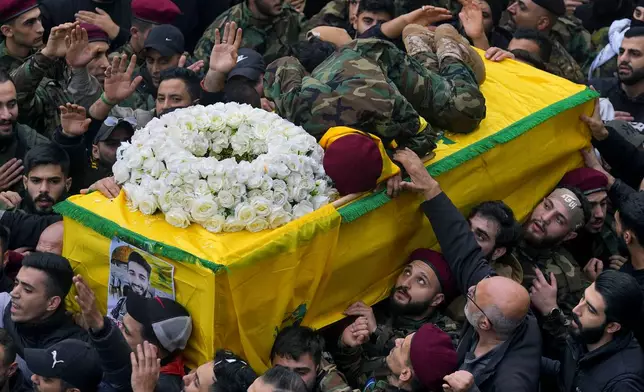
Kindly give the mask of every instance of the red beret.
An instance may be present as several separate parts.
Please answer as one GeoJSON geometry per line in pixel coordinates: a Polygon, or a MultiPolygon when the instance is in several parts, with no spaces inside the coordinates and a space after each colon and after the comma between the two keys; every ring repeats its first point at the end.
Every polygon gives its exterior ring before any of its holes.
{"type": "Polygon", "coordinates": [[[346,195],[354,193],[364,192],[375,188],[383,168],[383,161],[377,143],[367,136],[360,134],[350,134],[339,138],[326,148],[323,164],[326,173],[333,181],[340,195],[346,195]]]}
{"type": "Polygon", "coordinates": [[[422,261],[429,265],[435,273],[441,285],[441,291],[445,297],[445,303],[447,304],[457,295],[456,283],[455,279],[447,262],[444,258],[441,253],[435,251],[430,249],[421,248],[413,251],[409,258],[409,262],[416,260],[422,261]]]}
{"type": "Polygon", "coordinates": [[[413,335],[410,345],[410,360],[415,376],[426,389],[430,391],[438,391],[442,390],[443,378],[456,370],[458,363],[458,357],[451,340],[450,336],[432,323],[426,323],[413,335]]]}
{"type": "Polygon", "coordinates": [[[103,41],[109,43],[109,37],[107,33],[97,26],[92,24],[84,23],[80,23],[80,27],[86,30],[88,35],[88,41],[90,42],[103,41]]]}
{"type": "Polygon", "coordinates": [[[134,17],[143,21],[155,24],[170,24],[174,22],[177,16],[181,14],[180,9],[170,0],[133,0],[131,4],[132,13],[134,17]]]}
{"type": "Polygon", "coordinates": [[[2,0],[0,3],[0,23],[5,23],[38,6],[37,0],[2,0]]]}
{"type": "Polygon", "coordinates": [[[575,187],[582,191],[586,195],[607,190],[608,182],[606,175],[599,171],[591,168],[581,167],[570,171],[564,175],[559,184],[559,186],[575,187]]]}

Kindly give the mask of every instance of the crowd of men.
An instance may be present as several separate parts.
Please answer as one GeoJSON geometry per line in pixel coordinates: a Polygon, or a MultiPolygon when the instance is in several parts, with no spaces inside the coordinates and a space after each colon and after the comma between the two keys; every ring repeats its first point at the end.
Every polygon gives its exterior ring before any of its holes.
{"type": "Polygon", "coordinates": [[[331,0],[254,0],[232,1],[180,0],[0,0],[0,249],[4,261],[0,270],[0,391],[82,392],[107,391],[221,392],[478,391],[644,391],[644,182],[644,4],[638,0],[331,0]],[[156,296],[149,286],[149,265],[136,252],[130,255],[127,268],[143,278],[124,284],[128,291],[109,315],[102,314],[84,276],[76,275],[62,254],[64,227],[53,206],[73,194],[97,191],[113,199],[121,190],[111,174],[118,147],[152,119],[178,108],[235,101],[275,113],[302,127],[325,147],[324,167],[341,195],[372,190],[380,181],[391,198],[402,192],[418,192],[426,199],[420,206],[431,224],[443,253],[419,248],[409,255],[386,300],[372,306],[362,302],[348,303],[344,319],[319,331],[298,325],[281,327],[270,352],[270,369],[260,376],[238,355],[219,346],[212,360],[189,370],[182,354],[193,331],[192,317],[180,303],[156,296]],[[521,224],[503,201],[485,201],[463,217],[420,161],[432,153],[444,132],[473,133],[486,115],[485,98],[478,88],[486,79],[484,62],[475,47],[490,61],[517,61],[575,82],[588,84],[600,93],[593,115],[579,118],[590,128],[594,150],[582,151],[586,166],[568,172],[521,224]],[[64,306],[73,285],[80,313],[72,316],[64,306]]]}

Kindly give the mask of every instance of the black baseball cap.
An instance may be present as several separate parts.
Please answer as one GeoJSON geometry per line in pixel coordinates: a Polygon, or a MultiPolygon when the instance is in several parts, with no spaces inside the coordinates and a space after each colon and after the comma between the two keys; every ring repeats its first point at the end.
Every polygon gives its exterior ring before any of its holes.
{"type": "Polygon", "coordinates": [[[256,83],[260,79],[261,75],[267,69],[262,55],[254,50],[246,48],[242,48],[238,50],[237,65],[229,72],[228,77],[229,81],[233,76],[243,76],[256,83]]]}
{"type": "Polygon", "coordinates": [[[114,130],[118,128],[122,128],[129,132],[133,135],[135,131],[136,120],[132,118],[116,118],[110,116],[104,121],[96,135],[94,139],[94,144],[107,140],[111,135],[114,130]]]}
{"type": "Polygon", "coordinates": [[[97,390],[103,375],[100,359],[94,348],[86,342],[74,339],[66,339],[46,349],[24,349],[24,358],[28,367],[34,374],[48,378],[59,379],[73,386],[81,391],[93,391],[97,390]]]}
{"type": "Polygon", "coordinates": [[[159,52],[163,56],[172,56],[178,54],[182,54],[184,51],[184,36],[178,28],[172,25],[164,24],[152,28],[144,42],[144,49],[153,49],[159,52]]]}
{"type": "Polygon", "coordinates": [[[136,321],[143,325],[146,336],[154,336],[163,348],[170,353],[185,349],[192,331],[192,321],[189,312],[180,304],[172,299],[155,296],[151,298],[147,298],[132,292],[127,295],[126,304],[127,313],[136,321]]]}

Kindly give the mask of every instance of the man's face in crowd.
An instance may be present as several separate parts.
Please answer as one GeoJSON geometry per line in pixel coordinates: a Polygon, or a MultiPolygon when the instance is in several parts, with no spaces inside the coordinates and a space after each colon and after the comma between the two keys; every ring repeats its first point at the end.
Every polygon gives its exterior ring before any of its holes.
{"type": "Polygon", "coordinates": [[[524,230],[523,235],[525,240],[533,246],[541,248],[546,248],[554,246],[568,239],[574,238],[573,228],[569,225],[570,214],[559,198],[547,196],[534,210],[529,220],[526,221],[523,226],[524,230]]]}
{"type": "Polygon", "coordinates": [[[14,287],[10,294],[11,296],[11,307],[10,311],[12,321],[21,323],[42,321],[46,317],[48,313],[53,311],[57,308],[61,301],[61,297],[49,297],[47,290],[47,275],[42,271],[34,268],[26,267],[22,267],[17,274],[14,287]]]}
{"type": "Polygon", "coordinates": [[[160,115],[170,108],[181,108],[191,106],[193,102],[186,85],[184,81],[180,79],[166,79],[160,85],[157,93],[156,108],[156,113],[160,115]]]}
{"type": "Polygon", "coordinates": [[[571,324],[571,332],[573,336],[579,339],[585,344],[593,344],[598,342],[603,336],[608,323],[607,323],[605,311],[606,305],[601,295],[597,292],[594,283],[585,290],[584,295],[577,306],[573,310],[572,315],[573,321],[571,324]]]}
{"type": "Polygon", "coordinates": [[[0,389],[3,389],[15,372],[17,367],[17,363],[13,362],[9,364],[5,364],[5,350],[3,346],[0,346],[0,389]]]}
{"type": "Polygon", "coordinates": [[[139,27],[132,26],[130,30],[131,35],[130,39],[130,43],[134,52],[138,55],[144,48],[144,43],[153,27],[148,28],[143,31],[139,30],[139,27]]]}
{"type": "Polygon", "coordinates": [[[498,222],[494,219],[490,219],[479,214],[477,214],[469,219],[470,228],[485,257],[489,259],[495,249],[496,243],[496,237],[500,229],[498,222]]]}
{"type": "Polygon", "coordinates": [[[392,19],[391,15],[385,12],[376,12],[364,11],[357,15],[356,20],[353,25],[359,36],[377,24],[381,24],[391,20],[392,19]]]}
{"type": "Polygon", "coordinates": [[[122,334],[129,346],[134,352],[138,345],[143,345],[144,341],[143,332],[143,325],[137,321],[128,314],[126,314],[123,318],[122,322],[119,325],[122,334]]]}
{"type": "Polygon", "coordinates": [[[211,387],[215,383],[214,372],[214,361],[210,361],[198,367],[197,369],[193,370],[187,375],[183,377],[184,388],[182,392],[209,392],[211,387]]]}
{"type": "Polygon", "coordinates": [[[491,32],[494,26],[492,15],[492,11],[487,1],[482,1],[479,3],[482,11],[483,19],[483,24],[485,33],[488,34],[491,32]]]}
{"type": "Polygon", "coordinates": [[[107,168],[111,168],[116,161],[116,153],[122,142],[130,141],[132,134],[129,130],[122,127],[118,127],[113,130],[109,137],[105,140],[93,145],[92,153],[94,159],[98,161],[100,165],[107,168]]]}
{"type": "Polygon", "coordinates": [[[633,13],[633,19],[640,20],[638,21],[644,22],[644,7],[642,6],[636,6],[633,13]]]}
{"type": "Polygon", "coordinates": [[[158,88],[160,81],[160,75],[162,71],[178,66],[181,54],[177,54],[172,56],[163,56],[157,51],[153,49],[147,49],[145,54],[146,58],[146,63],[147,69],[151,76],[154,86],[158,88]]]}
{"type": "Polygon", "coordinates": [[[411,343],[414,333],[413,333],[403,338],[399,338],[395,340],[395,346],[390,352],[386,358],[386,362],[389,369],[395,376],[400,376],[405,369],[409,369],[410,359],[410,349],[411,343]]]}
{"type": "Polygon", "coordinates": [[[60,165],[48,164],[34,167],[23,179],[24,186],[28,194],[28,199],[37,213],[44,214],[52,213],[54,204],[62,200],[71,185],[71,178],[66,177],[60,165]]]}
{"type": "Polygon", "coordinates": [[[148,293],[149,287],[149,275],[145,268],[139,264],[132,262],[128,262],[128,275],[130,287],[134,293],[139,295],[144,296],[148,293]]]}
{"type": "Polygon", "coordinates": [[[390,296],[390,306],[395,314],[413,316],[421,316],[425,313],[432,307],[437,306],[441,301],[443,297],[440,291],[440,283],[433,269],[423,261],[418,260],[414,260],[406,266],[398,278],[390,296]]]}
{"type": "Polygon", "coordinates": [[[304,353],[296,360],[292,358],[288,357],[277,356],[272,359],[272,366],[281,366],[289,369],[300,375],[307,387],[307,391],[314,391],[316,385],[317,367],[310,353],[304,353]]]}
{"type": "Polygon", "coordinates": [[[531,0],[518,0],[512,3],[507,9],[510,16],[511,21],[515,28],[520,28],[542,30],[547,27],[544,21],[545,14],[545,10],[536,4],[531,0]]]}
{"type": "Polygon", "coordinates": [[[0,84],[0,140],[12,139],[14,133],[13,128],[17,120],[18,116],[17,94],[16,91],[15,86],[12,81],[8,81],[0,84]]]}
{"type": "Polygon", "coordinates": [[[37,7],[24,13],[8,23],[8,24],[2,26],[2,33],[8,38],[12,38],[15,43],[23,47],[30,48],[38,48],[43,46],[43,37],[44,29],[40,19],[41,15],[40,9],[37,7]]]}
{"type": "Polygon", "coordinates": [[[591,219],[587,225],[586,223],[586,230],[591,233],[599,233],[601,230],[605,221],[607,212],[607,204],[608,196],[606,191],[602,191],[593,193],[587,196],[587,198],[592,208],[591,213],[591,219]]]}
{"type": "Polygon", "coordinates": [[[274,17],[280,15],[282,11],[283,0],[255,0],[255,5],[260,14],[266,17],[274,17]]]}
{"type": "Polygon", "coordinates": [[[51,378],[43,377],[39,375],[33,374],[31,377],[31,381],[33,382],[34,390],[37,392],[64,392],[63,387],[62,380],[57,378],[51,378]]]}
{"type": "Polygon", "coordinates": [[[354,24],[357,18],[357,14],[359,6],[359,0],[348,0],[348,4],[349,20],[352,25],[354,24]]]}
{"type": "Polygon", "coordinates": [[[110,65],[107,57],[107,53],[109,49],[109,45],[106,42],[101,41],[97,42],[93,42],[89,43],[89,48],[93,54],[93,58],[87,66],[88,72],[98,80],[101,85],[102,85],[105,79],[105,72],[109,65],[110,65]]]}
{"type": "Polygon", "coordinates": [[[519,49],[524,50],[534,55],[538,58],[542,58],[541,54],[541,50],[539,46],[535,41],[527,39],[519,39],[513,38],[510,42],[508,46],[508,51],[519,49]]]}
{"type": "Polygon", "coordinates": [[[619,51],[618,60],[618,77],[621,82],[626,85],[634,85],[644,78],[644,36],[636,37],[624,38],[619,51]]]}

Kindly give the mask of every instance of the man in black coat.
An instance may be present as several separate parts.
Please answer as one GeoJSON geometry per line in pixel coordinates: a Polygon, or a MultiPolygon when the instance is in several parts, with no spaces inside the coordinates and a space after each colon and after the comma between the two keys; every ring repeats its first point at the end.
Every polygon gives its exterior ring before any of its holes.
{"type": "Polygon", "coordinates": [[[419,158],[409,149],[396,151],[394,159],[402,164],[411,178],[411,182],[402,182],[403,188],[424,194],[425,201],[420,206],[430,222],[445,258],[451,268],[459,289],[467,294],[468,300],[464,309],[468,322],[457,350],[459,358],[459,371],[445,377],[444,389],[461,390],[500,391],[538,391],[539,384],[541,349],[541,335],[535,318],[529,311],[529,293],[521,285],[508,278],[498,277],[483,255],[466,220],[442,191],[439,184],[431,177],[419,158]]]}

